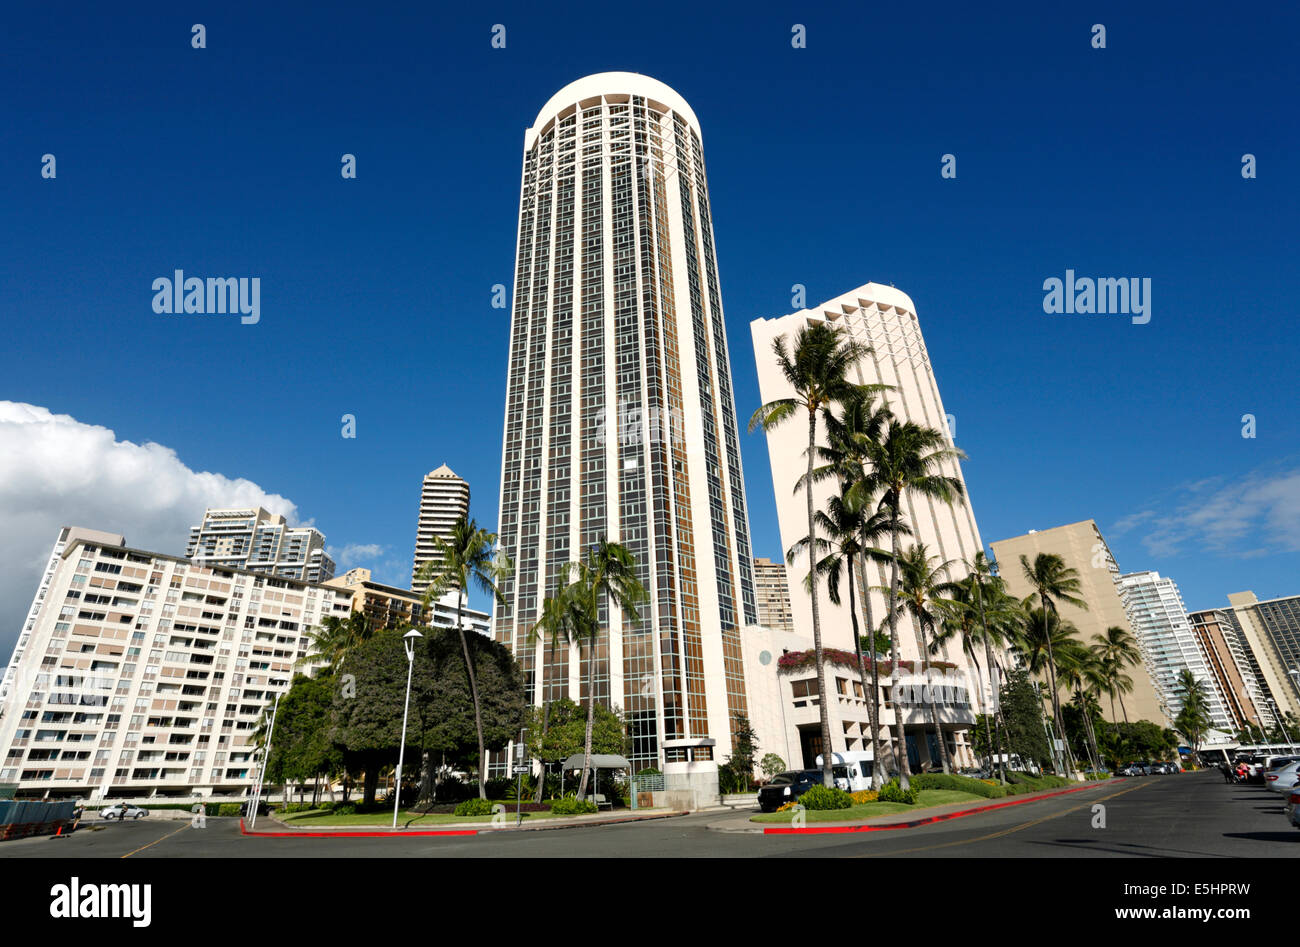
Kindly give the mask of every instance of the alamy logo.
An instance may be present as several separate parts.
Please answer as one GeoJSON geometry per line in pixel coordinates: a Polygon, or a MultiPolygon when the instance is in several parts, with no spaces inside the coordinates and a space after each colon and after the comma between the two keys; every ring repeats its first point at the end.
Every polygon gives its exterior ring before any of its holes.
{"type": "Polygon", "coordinates": [[[1150,320],[1151,278],[1076,278],[1073,269],[1067,269],[1064,281],[1054,277],[1045,280],[1042,288],[1046,293],[1043,303],[1044,312],[1051,314],[1132,314],[1132,324],[1147,324],[1150,320]]]}
{"type": "Polygon", "coordinates": [[[185,278],[182,270],[175,270],[173,278],[159,277],[151,283],[154,291],[153,312],[161,314],[210,314],[241,313],[241,324],[256,324],[260,319],[260,277],[246,278],[185,278]]]}
{"type": "Polygon", "coordinates": [[[78,877],[73,876],[69,884],[57,884],[51,887],[50,916],[56,918],[132,918],[134,928],[148,927],[151,922],[151,902],[152,886],[148,884],[81,884],[78,877]]]}

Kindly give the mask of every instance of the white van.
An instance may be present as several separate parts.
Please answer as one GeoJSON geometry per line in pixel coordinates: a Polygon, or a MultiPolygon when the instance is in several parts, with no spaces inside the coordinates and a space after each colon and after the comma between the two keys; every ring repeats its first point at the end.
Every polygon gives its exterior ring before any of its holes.
{"type": "MultiPolygon", "coordinates": [[[[838,752],[832,753],[832,773],[836,787],[849,792],[870,790],[873,772],[873,755],[871,750],[838,752]]],[[[823,755],[817,755],[815,768],[820,769],[823,764],[823,755]]]]}

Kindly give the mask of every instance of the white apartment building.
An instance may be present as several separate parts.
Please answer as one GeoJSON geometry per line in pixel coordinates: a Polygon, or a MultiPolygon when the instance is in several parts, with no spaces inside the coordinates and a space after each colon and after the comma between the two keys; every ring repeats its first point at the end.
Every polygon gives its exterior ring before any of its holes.
{"type": "Polygon", "coordinates": [[[530,698],[586,695],[589,668],[576,651],[561,650],[555,661],[529,636],[545,597],[556,590],[561,569],[603,537],[629,547],[650,597],[635,623],[613,608],[595,646],[595,700],[621,707],[629,728],[633,768],[662,767],[669,789],[689,783],[716,793],[716,764],[730,753],[732,720],[746,712],[740,630],[756,620],[750,541],[736,415],[699,122],[687,102],[667,85],[644,75],[616,72],[583,77],[550,97],[524,135],[517,251],[506,393],[499,536],[516,569],[502,590],[511,608],[494,613],[494,635],[517,654],[529,682],[530,698]]]}
{"type": "Polygon", "coordinates": [[[1218,681],[1211,671],[1191,623],[1176,582],[1153,571],[1143,571],[1121,575],[1119,585],[1120,595],[1132,629],[1138,639],[1148,671],[1172,722],[1182,710],[1182,701],[1176,681],[1181,671],[1190,670],[1197,680],[1205,684],[1208,697],[1207,709],[1212,728],[1223,731],[1233,731],[1232,720],[1218,681]]]}
{"type": "MultiPolygon", "coordinates": [[[[840,329],[848,337],[870,346],[873,351],[857,364],[850,380],[860,384],[884,383],[895,387],[882,396],[897,417],[951,433],[912,299],[897,288],[868,283],[822,304],[777,318],[755,320],[750,325],[757,367],[761,402],[765,403],[795,394],[780,369],[772,348],[774,340],[784,337],[791,348],[798,328],[819,321],[840,329]]],[[[902,545],[922,540],[939,562],[957,560],[950,579],[961,580],[982,545],[969,497],[962,497],[950,506],[909,495],[903,512],[915,535],[903,538],[902,545]]],[[[807,425],[793,420],[766,434],[782,545],[787,550],[807,535],[806,495],[794,485],[806,471],[807,425]]],[[[795,632],[811,638],[811,598],[803,584],[810,567],[806,551],[786,569],[795,632]]],[[[825,646],[853,651],[847,594],[839,607],[830,602],[823,587],[819,600],[825,646]]],[[[976,713],[992,705],[992,686],[986,669],[975,669],[957,646],[946,648],[938,659],[958,664],[976,698],[976,713]]],[[[914,766],[928,757],[925,749],[916,745],[927,732],[928,753],[938,754],[934,734],[921,723],[908,731],[909,755],[914,766]]],[[[920,656],[910,619],[900,615],[898,643],[903,660],[914,660],[920,656]]],[[[887,610],[887,594],[873,588],[868,592],[873,622],[879,625],[887,610]]],[[[814,505],[821,510],[837,486],[828,480],[813,486],[814,505]]],[[[868,586],[887,587],[889,572],[873,564],[867,568],[868,586]]],[[[947,461],[942,472],[964,481],[959,463],[947,461]]],[[[970,710],[954,718],[954,733],[974,720],[970,710]]],[[[863,609],[858,614],[864,631],[868,627],[863,609]]],[[[824,429],[819,420],[818,441],[823,444],[824,429]]]]}
{"type": "Polygon", "coordinates": [[[130,548],[119,535],[64,527],[55,546],[54,569],[40,580],[44,599],[31,627],[25,627],[13,660],[7,695],[0,707],[0,782],[14,782],[21,794],[90,797],[243,793],[255,780],[253,734],[271,700],[290,686],[296,661],[308,654],[309,632],[327,616],[347,617],[353,599],[349,591],[130,548]]]}
{"type": "Polygon", "coordinates": [[[325,536],[313,527],[289,527],[284,517],[259,507],[236,509],[206,509],[203,522],[192,528],[185,557],[210,564],[264,573],[306,582],[318,583],[333,577],[336,563],[325,553],[325,536]]]}
{"type": "Polygon", "coordinates": [[[413,561],[411,590],[418,596],[423,595],[429,583],[417,578],[422,565],[431,560],[441,563],[441,556],[436,552],[435,537],[449,538],[453,526],[458,519],[468,516],[470,500],[470,489],[468,483],[453,472],[445,463],[423,477],[416,540],[413,561]]]}

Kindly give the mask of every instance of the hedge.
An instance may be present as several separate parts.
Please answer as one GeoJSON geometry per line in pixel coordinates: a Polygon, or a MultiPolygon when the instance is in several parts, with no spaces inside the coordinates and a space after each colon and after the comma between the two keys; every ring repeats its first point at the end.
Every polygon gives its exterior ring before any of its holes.
{"type": "Polygon", "coordinates": [[[986,798],[1001,798],[1008,794],[1006,789],[999,785],[992,785],[980,780],[953,774],[933,773],[922,773],[910,777],[910,785],[918,790],[952,790],[966,792],[986,798]]]}

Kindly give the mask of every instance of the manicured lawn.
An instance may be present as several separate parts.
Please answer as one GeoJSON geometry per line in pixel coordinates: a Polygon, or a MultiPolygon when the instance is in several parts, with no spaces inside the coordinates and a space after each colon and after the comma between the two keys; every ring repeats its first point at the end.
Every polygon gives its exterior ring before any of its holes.
{"type": "MultiPolygon", "coordinates": [[[[392,814],[391,810],[347,815],[337,815],[328,811],[314,810],[289,814],[277,817],[284,823],[298,827],[323,826],[392,826],[392,814]]],[[[412,828],[453,824],[476,823],[490,824],[493,817],[489,815],[479,816],[459,816],[452,814],[422,814],[418,812],[401,811],[398,818],[398,828],[408,825],[412,828]]],[[[551,819],[572,818],[553,814],[549,811],[521,812],[523,822],[551,819]]],[[[506,806],[505,814],[506,824],[513,825],[516,820],[515,809],[511,803],[501,803],[506,806]]],[[[626,815],[632,813],[630,809],[614,810],[613,814],[626,815]]],[[[600,814],[610,815],[609,809],[600,814]]]]}
{"type": "MultiPolygon", "coordinates": [[[[860,821],[879,816],[917,812],[926,808],[961,802],[983,803],[995,801],[970,793],[953,790],[923,790],[919,792],[917,805],[913,806],[900,803],[876,802],[853,806],[847,809],[805,811],[806,823],[827,822],[845,822],[860,821]]],[[[792,812],[761,814],[753,816],[750,821],[771,824],[790,824],[792,812]]]]}

